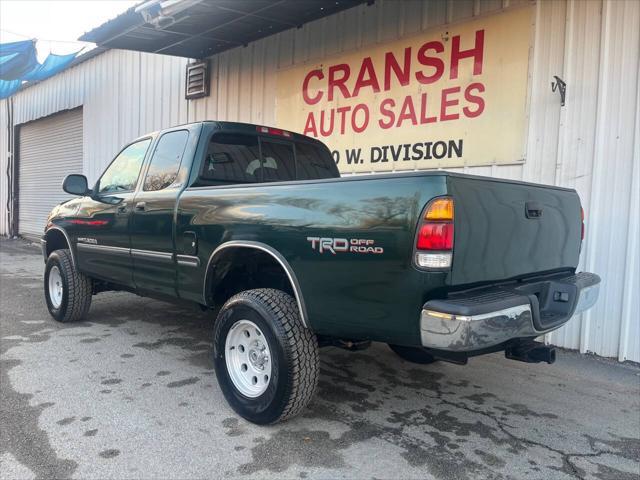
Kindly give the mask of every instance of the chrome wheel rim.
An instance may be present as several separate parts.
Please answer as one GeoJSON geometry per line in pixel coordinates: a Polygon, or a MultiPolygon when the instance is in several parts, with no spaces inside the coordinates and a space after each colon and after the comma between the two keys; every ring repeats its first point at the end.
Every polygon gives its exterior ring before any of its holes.
{"type": "Polygon", "coordinates": [[[61,274],[59,269],[57,266],[53,266],[49,272],[48,285],[48,289],[49,297],[50,301],[54,308],[59,308],[62,303],[63,291],[63,282],[61,274]]]}
{"type": "Polygon", "coordinates": [[[271,380],[271,355],[267,341],[259,327],[254,323],[248,320],[238,320],[227,333],[225,344],[225,358],[227,371],[235,387],[246,397],[254,398],[264,394],[271,380]]]}

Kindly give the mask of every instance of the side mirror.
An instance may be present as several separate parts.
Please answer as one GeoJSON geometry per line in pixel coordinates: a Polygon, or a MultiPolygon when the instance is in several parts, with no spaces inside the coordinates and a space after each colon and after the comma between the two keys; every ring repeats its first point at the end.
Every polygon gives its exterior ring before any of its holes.
{"type": "Polygon", "coordinates": [[[84,175],[76,174],[72,174],[67,176],[64,180],[62,187],[64,191],[70,194],[75,195],[82,196],[87,195],[91,193],[91,191],[88,187],[88,183],[87,179],[84,175]]]}

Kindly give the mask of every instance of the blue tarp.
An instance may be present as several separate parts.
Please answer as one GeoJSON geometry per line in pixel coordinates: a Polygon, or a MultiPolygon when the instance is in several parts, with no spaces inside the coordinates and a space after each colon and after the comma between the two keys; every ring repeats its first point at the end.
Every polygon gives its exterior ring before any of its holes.
{"type": "Polygon", "coordinates": [[[65,69],[75,58],[79,52],[66,55],[49,54],[41,65],[37,61],[35,46],[35,41],[28,41],[0,44],[0,99],[7,98],[19,89],[23,81],[36,81],[43,80],[65,69]]]}
{"type": "Polygon", "coordinates": [[[0,80],[15,80],[19,79],[24,75],[30,72],[39,65],[37,59],[35,44],[33,40],[22,41],[0,44],[0,80]]]}
{"type": "Polygon", "coordinates": [[[64,69],[76,56],[78,52],[75,53],[64,55],[49,54],[43,63],[39,65],[29,73],[24,75],[22,78],[23,80],[32,81],[44,80],[45,79],[64,69]]]}
{"type": "Polygon", "coordinates": [[[14,80],[10,81],[0,80],[0,99],[4,99],[9,97],[19,89],[22,82],[21,80],[14,80]]]}

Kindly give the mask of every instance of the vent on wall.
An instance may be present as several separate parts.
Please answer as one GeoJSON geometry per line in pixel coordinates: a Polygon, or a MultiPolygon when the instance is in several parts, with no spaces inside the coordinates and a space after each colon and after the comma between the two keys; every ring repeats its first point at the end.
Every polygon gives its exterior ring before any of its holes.
{"type": "Polygon", "coordinates": [[[186,68],[185,97],[187,99],[194,99],[209,96],[209,70],[207,60],[198,62],[187,64],[186,68]]]}

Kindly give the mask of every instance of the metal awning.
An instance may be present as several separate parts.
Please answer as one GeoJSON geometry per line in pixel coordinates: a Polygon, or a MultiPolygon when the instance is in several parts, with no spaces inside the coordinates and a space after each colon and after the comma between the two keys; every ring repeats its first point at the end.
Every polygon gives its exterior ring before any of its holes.
{"type": "Polygon", "coordinates": [[[82,35],[78,40],[95,43],[102,47],[157,53],[190,58],[204,58],[238,46],[246,45],[251,42],[274,34],[364,3],[373,3],[373,0],[187,0],[150,0],[130,9],[117,17],[82,35]]]}

